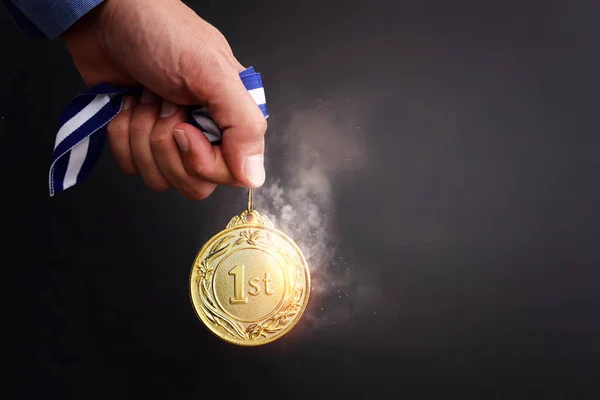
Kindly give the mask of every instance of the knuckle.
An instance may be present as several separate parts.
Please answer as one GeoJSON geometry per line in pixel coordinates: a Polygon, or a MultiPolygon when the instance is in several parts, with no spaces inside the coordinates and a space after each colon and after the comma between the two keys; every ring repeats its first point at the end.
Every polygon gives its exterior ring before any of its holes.
{"type": "MultiPolygon", "coordinates": [[[[232,83],[234,78],[238,75],[236,67],[236,61],[230,48],[228,45],[206,45],[195,51],[184,55],[180,58],[178,68],[179,81],[188,92],[204,100],[208,100],[216,95],[222,93],[225,88],[232,83]]],[[[212,43],[216,43],[213,39],[212,43]]]]}
{"type": "Polygon", "coordinates": [[[122,167],[123,172],[128,176],[135,176],[137,175],[137,171],[136,170],[125,167],[122,167]]]}
{"type": "Polygon", "coordinates": [[[153,132],[150,137],[150,144],[152,148],[161,148],[170,143],[171,139],[171,135],[166,131],[159,132],[161,131],[157,132],[153,132]]]}
{"type": "Polygon", "coordinates": [[[189,174],[196,178],[203,178],[211,173],[210,169],[206,162],[203,162],[202,158],[195,158],[193,159],[187,160],[187,169],[189,174]]]}
{"type": "Polygon", "coordinates": [[[204,183],[201,184],[191,185],[185,188],[184,190],[189,196],[195,200],[204,200],[208,198],[213,192],[215,187],[212,185],[208,185],[204,183]]]}
{"type": "Polygon", "coordinates": [[[232,52],[229,44],[225,36],[217,27],[213,26],[212,25],[209,31],[209,35],[214,42],[219,42],[222,47],[230,52],[232,52]]]}
{"type": "Polygon", "coordinates": [[[261,138],[265,135],[267,128],[267,122],[265,118],[263,116],[263,118],[249,124],[248,125],[246,129],[247,129],[249,134],[253,137],[257,138],[261,138]]]}
{"type": "Polygon", "coordinates": [[[198,96],[204,100],[208,98],[208,93],[210,92],[211,82],[214,84],[215,78],[210,79],[211,73],[206,73],[203,71],[211,71],[213,76],[219,76],[215,73],[214,69],[212,52],[206,50],[202,48],[199,50],[184,53],[179,59],[177,76],[176,80],[179,86],[183,88],[193,95],[198,96]],[[202,53],[202,59],[198,56],[202,53]]]}
{"type": "Polygon", "coordinates": [[[120,162],[120,166],[122,170],[125,174],[129,176],[133,176],[137,175],[137,171],[134,166],[130,163],[123,160],[120,162]]]}
{"type": "Polygon", "coordinates": [[[129,133],[126,124],[120,119],[116,118],[107,125],[107,136],[114,138],[118,138],[127,137],[129,133]]]}
{"type": "Polygon", "coordinates": [[[136,137],[143,136],[148,133],[149,133],[149,131],[143,124],[135,123],[132,122],[129,127],[129,133],[132,137],[136,137]]]}
{"type": "Polygon", "coordinates": [[[197,200],[183,189],[178,189],[178,192],[183,195],[186,199],[191,200],[197,200]]]}
{"type": "Polygon", "coordinates": [[[172,187],[171,186],[167,181],[162,178],[156,177],[153,177],[146,179],[146,185],[151,189],[158,192],[163,192],[168,190],[172,187]]]}

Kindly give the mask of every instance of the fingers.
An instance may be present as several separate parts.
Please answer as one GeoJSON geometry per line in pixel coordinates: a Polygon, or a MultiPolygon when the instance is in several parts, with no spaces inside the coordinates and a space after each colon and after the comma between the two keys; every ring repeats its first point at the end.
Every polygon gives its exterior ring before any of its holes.
{"type": "Polygon", "coordinates": [[[148,187],[160,192],[174,186],[181,194],[190,199],[199,200],[207,198],[215,189],[217,184],[241,186],[228,169],[223,155],[219,146],[213,146],[202,132],[186,122],[187,110],[159,98],[151,92],[145,90],[139,101],[129,97],[125,98],[122,110],[111,122],[107,128],[109,143],[117,161],[123,170],[130,175],[139,173],[148,187]]]}
{"type": "MultiPolygon", "coordinates": [[[[165,178],[185,196],[192,199],[205,199],[214,191],[217,183],[227,184],[231,179],[219,179],[206,172],[185,167],[182,154],[195,154],[202,158],[207,158],[211,156],[208,152],[196,149],[195,141],[188,141],[186,137],[180,137],[173,127],[187,118],[186,110],[167,101],[163,101],[159,116],[155,123],[150,139],[151,148],[159,169],[165,178]],[[193,173],[188,173],[189,168],[193,173]]],[[[205,141],[209,142],[200,131],[200,135],[205,141]]]]}
{"type": "Polygon", "coordinates": [[[189,175],[219,184],[231,186],[244,186],[233,176],[226,163],[220,146],[213,146],[201,131],[195,127],[187,123],[178,123],[173,130],[173,137],[178,145],[185,169],[189,175]]]}
{"type": "Polygon", "coordinates": [[[137,172],[132,156],[129,135],[129,126],[132,113],[132,109],[135,105],[136,101],[134,97],[130,96],[126,96],[124,100],[121,112],[111,121],[107,127],[107,136],[110,148],[120,168],[128,175],[135,175],[137,172]]]}
{"type": "Polygon", "coordinates": [[[163,191],[168,189],[172,186],[162,174],[155,160],[150,143],[150,136],[154,128],[154,125],[158,115],[160,104],[160,98],[151,91],[144,89],[139,102],[133,111],[130,122],[130,141],[133,160],[146,185],[152,189],[158,191],[163,191]]]}
{"type": "Polygon", "coordinates": [[[222,154],[226,163],[234,178],[244,186],[255,188],[261,186],[265,181],[264,158],[264,137],[267,127],[266,119],[257,104],[240,79],[239,74],[234,68],[220,70],[221,75],[226,75],[214,80],[220,83],[214,86],[210,93],[203,92],[203,88],[191,86],[189,90],[197,92],[199,97],[207,96],[209,109],[212,117],[223,132],[222,145],[222,154]]]}
{"type": "Polygon", "coordinates": [[[184,122],[188,116],[186,110],[167,101],[163,101],[160,115],[155,124],[150,140],[152,151],[159,168],[165,178],[175,186],[179,188],[191,185],[199,180],[218,184],[234,186],[238,184],[227,168],[219,146],[213,146],[202,132],[191,125],[184,122]]]}

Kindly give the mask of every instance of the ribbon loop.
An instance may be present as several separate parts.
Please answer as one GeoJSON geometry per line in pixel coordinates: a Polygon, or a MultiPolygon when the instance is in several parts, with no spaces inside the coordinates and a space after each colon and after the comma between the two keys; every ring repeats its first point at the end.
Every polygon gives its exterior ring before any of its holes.
{"type": "MultiPolygon", "coordinates": [[[[49,181],[50,196],[67,189],[86,179],[90,174],[99,158],[104,145],[106,133],[106,127],[112,119],[118,115],[122,108],[124,97],[128,95],[139,95],[140,89],[124,89],[105,84],[100,84],[89,89],[75,98],[67,105],[60,118],[60,126],[56,137],[52,163],[50,168],[49,181]]],[[[211,143],[217,143],[221,140],[222,132],[210,115],[207,107],[188,107],[188,122],[202,131],[211,143]]],[[[255,101],[265,117],[268,118],[265,94],[260,73],[255,72],[252,66],[239,74],[242,82],[255,101]]]]}

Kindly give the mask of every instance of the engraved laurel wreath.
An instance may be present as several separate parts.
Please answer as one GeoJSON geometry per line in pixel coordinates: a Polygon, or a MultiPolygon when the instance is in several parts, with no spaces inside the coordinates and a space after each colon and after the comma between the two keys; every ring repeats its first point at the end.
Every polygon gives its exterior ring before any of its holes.
{"type": "MultiPolygon", "coordinates": [[[[284,330],[302,308],[302,301],[305,288],[302,281],[304,271],[300,262],[293,256],[275,244],[271,236],[271,232],[267,230],[250,226],[246,229],[235,230],[230,234],[220,239],[210,247],[205,258],[195,266],[197,290],[201,293],[200,307],[208,319],[215,325],[223,329],[235,338],[252,341],[261,339],[284,330]],[[210,262],[225,254],[230,249],[241,245],[246,244],[253,246],[264,246],[277,253],[285,264],[292,267],[287,279],[291,290],[287,293],[280,310],[269,318],[258,323],[251,324],[246,327],[242,324],[229,316],[221,309],[214,297],[212,287],[214,267],[210,267],[210,262]]],[[[265,216],[261,216],[254,210],[252,213],[261,225],[272,227],[271,223],[265,216]]],[[[233,217],[227,228],[237,225],[242,224],[247,215],[233,217]]]]}

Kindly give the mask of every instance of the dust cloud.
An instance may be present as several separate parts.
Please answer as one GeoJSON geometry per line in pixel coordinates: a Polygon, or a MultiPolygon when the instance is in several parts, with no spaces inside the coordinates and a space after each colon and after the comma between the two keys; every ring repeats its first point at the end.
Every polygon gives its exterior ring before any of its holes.
{"type": "Polygon", "coordinates": [[[351,185],[351,172],[365,169],[367,157],[366,134],[360,122],[361,116],[357,109],[350,106],[350,101],[332,102],[317,99],[315,108],[294,111],[288,122],[267,140],[266,167],[269,178],[263,187],[255,192],[255,207],[268,216],[278,228],[295,240],[307,259],[312,278],[311,300],[303,318],[307,327],[312,330],[328,325],[345,323],[356,314],[356,300],[360,297],[371,296],[375,289],[364,284],[356,276],[356,267],[352,261],[352,256],[344,253],[339,244],[343,232],[336,231],[336,202],[344,202],[336,190],[337,185],[351,185]],[[277,153],[279,170],[269,170],[269,152],[277,153]]]}

